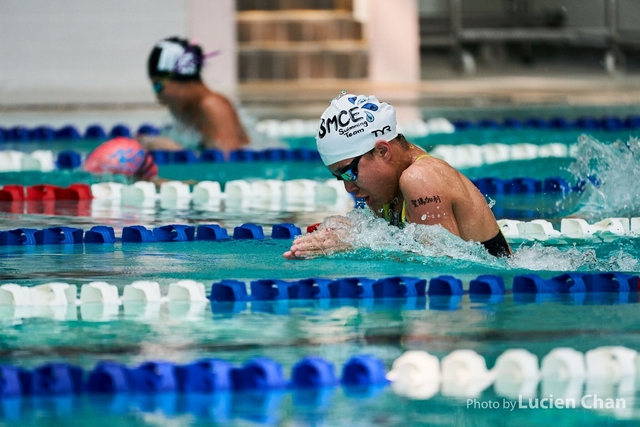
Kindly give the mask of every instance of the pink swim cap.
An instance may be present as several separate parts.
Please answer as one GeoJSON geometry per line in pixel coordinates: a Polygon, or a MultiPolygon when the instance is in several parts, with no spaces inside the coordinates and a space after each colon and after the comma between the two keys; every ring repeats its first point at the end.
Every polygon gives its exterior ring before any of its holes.
{"type": "Polygon", "coordinates": [[[114,174],[120,174],[133,177],[137,179],[148,180],[157,176],[158,172],[158,168],[153,159],[152,155],[136,140],[124,137],[117,137],[102,144],[89,154],[83,166],[85,170],[92,173],[101,174],[109,173],[114,174]]]}

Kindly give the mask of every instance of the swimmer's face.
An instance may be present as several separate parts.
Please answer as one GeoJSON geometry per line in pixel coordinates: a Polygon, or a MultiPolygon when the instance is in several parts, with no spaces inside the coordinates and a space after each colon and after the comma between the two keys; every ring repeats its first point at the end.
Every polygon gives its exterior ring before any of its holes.
{"type": "MultiPolygon", "coordinates": [[[[357,176],[355,180],[343,180],[346,191],[353,194],[357,198],[362,198],[371,209],[377,210],[394,198],[397,190],[397,181],[391,173],[391,171],[383,160],[381,154],[375,149],[370,152],[361,156],[357,162],[357,176]]],[[[354,162],[359,158],[350,158],[328,166],[329,171],[336,177],[341,176],[345,173],[345,170],[352,168],[354,162]]]]}
{"type": "Polygon", "coordinates": [[[159,78],[155,77],[150,79],[151,81],[153,90],[158,100],[161,104],[165,105],[169,104],[176,99],[177,95],[177,90],[176,83],[167,78],[159,78]]]}

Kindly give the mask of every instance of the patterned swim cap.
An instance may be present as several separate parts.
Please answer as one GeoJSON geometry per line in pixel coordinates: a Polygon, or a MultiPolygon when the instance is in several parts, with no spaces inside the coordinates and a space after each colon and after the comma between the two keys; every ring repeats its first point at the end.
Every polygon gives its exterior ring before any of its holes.
{"type": "Polygon", "coordinates": [[[390,141],[398,136],[395,108],[385,102],[381,102],[374,96],[355,95],[343,93],[331,101],[330,105],[322,114],[316,137],[316,145],[323,162],[326,166],[364,154],[373,149],[377,141],[381,140],[390,141]]]}
{"type": "Polygon", "coordinates": [[[177,37],[171,37],[160,41],[154,46],[148,58],[147,64],[149,77],[154,77],[167,78],[178,81],[199,81],[202,67],[204,63],[204,57],[202,49],[199,45],[190,44],[186,39],[181,39],[177,37]]]}
{"type": "Polygon", "coordinates": [[[148,180],[152,179],[158,175],[158,168],[153,159],[152,155],[137,141],[133,139],[122,137],[117,137],[104,143],[99,146],[89,154],[83,166],[84,170],[92,173],[101,174],[120,174],[133,177],[137,179],[148,180]]]}

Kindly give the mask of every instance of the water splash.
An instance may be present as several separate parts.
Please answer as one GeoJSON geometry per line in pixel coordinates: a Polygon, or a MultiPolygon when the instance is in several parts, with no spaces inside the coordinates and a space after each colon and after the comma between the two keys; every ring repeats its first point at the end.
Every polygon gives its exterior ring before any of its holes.
{"type": "Polygon", "coordinates": [[[627,217],[640,215],[640,198],[635,196],[640,193],[640,139],[632,137],[627,141],[616,141],[610,144],[602,143],[587,135],[581,135],[578,140],[576,148],[575,161],[569,166],[569,170],[576,178],[579,185],[584,185],[584,191],[579,202],[579,208],[575,215],[591,221],[596,221],[609,217],[627,217]]]}
{"type": "Polygon", "coordinates": [[[538,243],[532,245],[524,244],[519,247],[514,247],[514,255],[509,258],[498,258],[491,256],[480,243],[462,240],[439,225],[430,226],[418,224],[407,224],[405,228],[392,227],[384,220],[377,217],[369,209],[357,209],[344,216],[335,216],[327,218],[323,224],[332,228],[341,236],[341,240],[350,244],[352,249],[346,252],[340,252],[327,256],[333,259],[353,259],[373,261],[391,261],[408,264],[422,264],[434,267],[457,267],[478,265],[499,270],[566,271],[637,271],[640,263],[631,253],[635,249],[631,247],[625,250],[617,246],[603,254],[598,255],[592,246],[568,246],[556,247],[544,246],[538,243]]]}
{"type": "Polygon", "coordinates": [[[397,260],[401,262],[422,263],[432,265],[449,265],[451,259],[457,259],[485,265],[498,265],[504,268],[505,264],[488,253],[480,243],[462,240],[439,225],[432,226],[408,223],[403,229],[389,225],[384,219],[376,217],[370,209],[357,209],[350,212],[344,217],[330,217],[325,220],[324,225],[337,229],[343,240],[351,245],[352,251],[331,255],[335,258],[352,258],[378,260],[397,260]]]}
{"type": "Polygon", "coordinates": [[[599,256],[592,247],[546,247],[537,243],[530,246],[523,246],[515,249],[513,257],[506,260],[510,268],[540,271],[607,271],[636,272],[640,263],[636,258],[622,249],[599,256]]]}
{"type": "Polygon", "coordinates": [[[566,250],[556,247],[546,247],[539,244],[535,244],[531,246],[522,246],[516,250],[514,256],[506,261],[511,268],[524,269],[531,270],[576,271],[580,269],[596,270],[599,263],[594,249],[580,249],[573,247],[566,250]]]}

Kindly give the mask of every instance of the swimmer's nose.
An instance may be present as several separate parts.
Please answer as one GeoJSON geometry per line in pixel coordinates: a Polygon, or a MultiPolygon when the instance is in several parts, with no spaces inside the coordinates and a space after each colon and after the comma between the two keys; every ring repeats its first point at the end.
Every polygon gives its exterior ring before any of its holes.
{"type": "Polygon", "coordinates": [[[352,181],[343,181],[344,183],[345,190],[350,193],[352,193],[359,189],[359,187],[352,181]]]}

